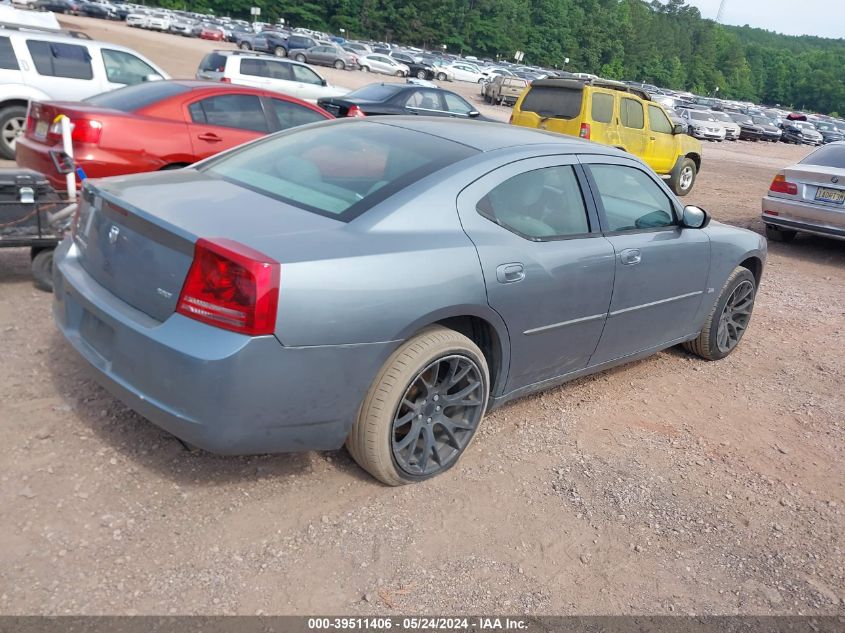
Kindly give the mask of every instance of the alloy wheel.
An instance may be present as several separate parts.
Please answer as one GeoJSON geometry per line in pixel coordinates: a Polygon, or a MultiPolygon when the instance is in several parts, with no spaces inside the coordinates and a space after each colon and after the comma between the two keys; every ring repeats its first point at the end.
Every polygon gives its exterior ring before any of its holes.
{"type": "Polygon", "coordinates": [[[743,280],[731,293],[720,316],[716,341],[720,352],[728,352],[734,349],[742,338],[750,320],[755,298],[754,285],[750,280],[743,280]]]}
{"type": "Polygon", "coordinates": [[[681,190],[686,190],[692,186],[694,175],[693,169],[688,166],[682,169],[680,176],[679,182],[681,190]]]}
{"type": "Polygon", "coordinates": [[[17,138],[22,134],[25,123],[25,118],[15,117],[9,119],[3,127],[0,133],[2,136],[2,142],[14,152],[17,138]]]}
{"type": "Polygon", "coordinates": [[[484,408],[484,387],[481,371],[473,360],[464,355],[449,355],[434,361],[421,370],[410,383],[401,400],[392,424],[392,451],[394,460],[400,469],[413,476],[428,476],[449,467],[469,444],[482,417],[484,408]]]}

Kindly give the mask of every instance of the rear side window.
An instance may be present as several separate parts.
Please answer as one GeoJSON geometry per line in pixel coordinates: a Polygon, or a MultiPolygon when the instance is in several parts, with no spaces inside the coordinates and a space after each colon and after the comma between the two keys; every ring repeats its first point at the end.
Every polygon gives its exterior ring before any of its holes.
{"type": "Polygon", "coordinates": [[[595,92],[592,96],[592,108],[591,117],[594,121],[602,123],[610,123],[613,115],[614,97],[606,93],[595,92]]]}
{"type": "Polygon", "coordinates": [[[11,43],[9,37],[0,37],[0,68],[5,69],[12,69],[17,70],[19,67],[17,59],[11,43]]]}
{"type": "Polygon", "coordinates": [[[193,123],[233,128],[265,133],[269,131],[265,115],[259,97],[253,95],[230,94],[211,97],[190,104],[189,110],[193,123]]]}
{"type": "Polygon", "coordinates": [[[498,185],[478,202],[477,209],[481,215],[523,237],[533,240],[551,239],[590,233],[584,200],[572,166],[558,166],[526,172],[513,177],[498,185]]]}
{"type": "Polygon", "coordinates": [[[442,138],[383,124],[357,121],[353,123],[334,123],[284,132],[227,154],[201,168],[204,172],[311,212],[343,221],[352,220],[386,198],[429,175],[478,152],[474,149],[442,138]]]}
{"type": "Polygon", "coordinates": [[[650,129],[655,132],[660,133],[671,134],[673,130],[673,127],[664,112],[658,107],[653,105],[648,105],[650,129]]]}
{"type": "Polygon", "coordinates": [[[644,111],[641,103],[629,98],[623,98],[621,101],[621,120],[623,126],[634,129],[644,129],[644,111]]]}
{"type": "Polygon", "coordinates": [[[283,130],[289,128],[325,120],[327,117],[313,110],[294,103],[278,99],[271,99],[272,106],[279,123],[279,129],[283,130]]]}
{"type": "Polygon", "coordinates": [[[139,84],[104,93],[87,98],[84,102],[94,106],[128,112],[134,112],[165,99],[187,92],[188,88],[178,83],[169,81],[158,81],[139,84]]]}
{"type": "Polygon", "coordinates": [[[85,46],[36,40],[27,40],[27,45],[37,72],[44,76],[59,77],[83,80],[91,80],[93,76],[90,54],[85,46]]]}
{"type": "Polygon", "coordinates": [[[266,61],[255,59],[240,59],[240,73],[244,75],[262,77],[268,77],[269,73],[267,67],[266,61]]]}
{"type": "Polygon", "coordinates": [[[578,116],[581,110],[583,97],[583,90],[549,86],[533,86],[524,97],[521,107],[522,111],[532,112],[544,117],[567,119],[572,119],[578,116]]]}
{"type": "Polygon", "coordinates": [[[204,71],[222,72],[225,70],[226,62],[226,57],[218,53],[210,53],[204,57],[200,65],[199,70],[204,71]]]}
{"type": "Polygon", "coordinates": [[[801,164],[805,164],[840,169],[845,169],[845,145],[827,145],[821,147],[800,161],[801,164]]]}

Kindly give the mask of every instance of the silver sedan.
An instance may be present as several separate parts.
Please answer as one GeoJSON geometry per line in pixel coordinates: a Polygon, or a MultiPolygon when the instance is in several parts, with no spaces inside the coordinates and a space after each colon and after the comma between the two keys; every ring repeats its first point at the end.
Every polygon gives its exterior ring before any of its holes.
{"type": "Polygon", "coordinates": [[[358,64],[363,72],[373,72],[401,77],[406,77],[410,75],[410,68],[406,65],[388,56],[375,53],[359,56],[358,64]]]}
{"type": "Polygon", "coordinates": [[[485,412],[517,398],[681,344],[706,360],[722,359],[734,350],[748,328],[766,256],[766,240],[754,233],[714,222],[699,207],[685,207],[646,165],[625,152],[586,141],[508,125],[416,117],[344,119],[284,131],[181,170],[86,181],[72,235],[56,251],[54,316],[60,331],[92,368],[99,381],[125,404],[187,443],[215,452],[235,454],[347,448],[360,465],[384,483],[395,485],[423,480],[451,468],[470,444],[485,412]]]}
{"type": "Polygon", "coordinates": [[[798,232],[810,233],[845,240],[845,141],[837,141],[820,147],[798,163],[779,172],[772,181],[769,191],[762,201],[762,218],[765,224],[767,237],[772,241],[790,242],[798,232]]]}

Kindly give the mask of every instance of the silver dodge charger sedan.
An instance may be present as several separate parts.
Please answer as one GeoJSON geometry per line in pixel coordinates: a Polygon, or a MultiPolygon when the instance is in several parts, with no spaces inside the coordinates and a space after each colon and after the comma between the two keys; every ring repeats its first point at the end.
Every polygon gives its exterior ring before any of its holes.
{"type": "Polygon", "coordinates": [[[766,256],[766,241],[755,233],[713,222],[699,207],[683,207],[658,176],[630,154],[583,140],[500,124],[410,117],[334,121],[292,129],[240,147],[186,169],[86,182],[73,232],[56,253],[54,316],[60,330],[116,398],[188,444],[219,453],[246,454],[346,447],[361,466],[384,483],[395,485],[427,479],[453,466],[470,443],[485,412],[515,398],[681,344],[709,361],[731,354],[748,327],[766,256]]]}
{"type": "Polygon", "coordinates": [[[766,196],[762,200],[762,219],[765,224],[767,237],[772,240],[785,242],[792,241],[798,232],[810,233],[838,239],[845,239],[845,141],[836,141],[818,148],[798,163],[779,172],[773,180],[766,196]]]}

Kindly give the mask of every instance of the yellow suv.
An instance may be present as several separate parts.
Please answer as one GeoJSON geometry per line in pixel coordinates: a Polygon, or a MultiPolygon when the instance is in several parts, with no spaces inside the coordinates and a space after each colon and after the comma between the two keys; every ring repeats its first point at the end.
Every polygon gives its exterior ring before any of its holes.
{"type": "Polygon", "coordinates": [[[637,156],[645,162],[658,174],[666,178],[673,191],[680,196],[686,195],[692,188],[701,165],[702,150],[699,141],[686,134],[682,125],[673,125],[662,106],[650,100],[647,94],[619,82],[599,79],[582,80],[570,79],[535,80],[516,102],[511,119],[512,124],[575,136],[617,147],[637,156]]]}

